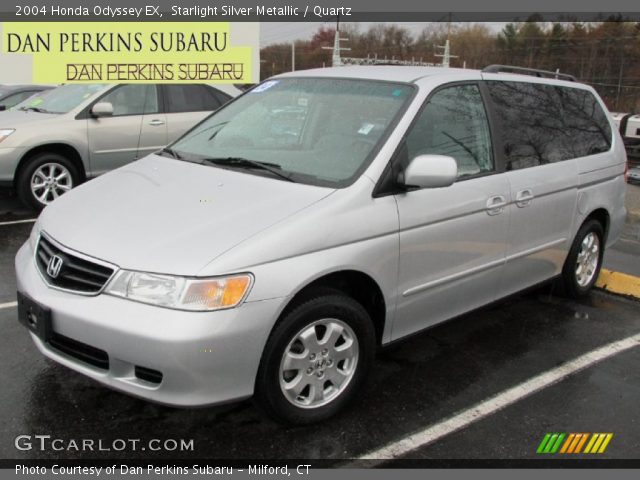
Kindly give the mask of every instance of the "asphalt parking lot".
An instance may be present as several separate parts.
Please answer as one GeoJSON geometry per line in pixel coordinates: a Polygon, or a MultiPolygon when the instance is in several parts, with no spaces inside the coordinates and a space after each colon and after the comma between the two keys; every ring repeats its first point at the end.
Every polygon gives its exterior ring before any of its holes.
{"type": "MultiPolygon", "coordinates": [[[[0,459],[90,458],[95,459],[132,458],[265,459],[328,459],[338,465],[394,444],[402,446],[403,438],[432,427],[442,425],[461,412],[470,411],[488,399],[609,344],[640,335],[640,302],[598,291],[583,301],[564,300],[550,285],[525,293],[440,325],[380,354],[367,386],[356,403],[338,417],[319,426],[287,428],[266,419],[250,401],[212,408],[185,410],[157,406],[109,390],[41,356],[16,318],[13,257],[28,235],[33,223],[16,223],[34,216],[6,195],[0,198],[0,324],[4,330],[0,338],[0,429],[0,459]],[[97,438],[108,441],[125,438],[194,439],[194,451],[154,452],[149,451],[99,452],[16,450],[14,440],[17,435],[49,435],[61,439],[97,438]]],[[[444,461],[459,459],[523,459],[535,462],[552,458],[535,452],[546,432],[609,432],[614,434],[605,452],[597,455],[578,454],[571,458],[640,459],[640,371],[640,345],[606,357],[486,414],[480,413],[471,421],[414,447],[397,450],[399,458],[444,461]]],[[[640,227],[631,216],[622,240],[607,253],[605,267],[640,276],[640,227]]],[[[629,186],[629,202],[634,210],[640,197],[640,186],[629,186]]]]}

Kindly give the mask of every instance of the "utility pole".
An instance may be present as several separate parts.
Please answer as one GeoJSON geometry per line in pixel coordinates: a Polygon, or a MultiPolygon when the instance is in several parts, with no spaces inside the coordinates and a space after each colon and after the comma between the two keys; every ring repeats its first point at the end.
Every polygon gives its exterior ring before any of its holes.
{"type": "Polygon", "coordinates": [[[447,29],[447,38],[444,46],[437,46],[435,47],[443,49],[443,54],[435,54],[434,56],[442,58],[442,67],[449,68],[450,66],[450,59],[459,57],[455,55],[451,55],[450,50],[450,42],[451,20],[451,13],[449,13],[449,17],[447,29]]]}
{"type": "Polygon", "coordinates": [[[450,59],[453,58],[457,58],[459,57],[455,55],[451,55],[450,50],[450,43],[449,39],[447,39],[444,46],[438,46],[435,48],[442,48],[443,50],[443,54],[435,54],[434,56],[443,58],[442,59],[442,67],[449,68],[450,66],[450,59]]]}
{"type": "Polygon", "coordinates": [[[339,23],[339,17],[338,15],[333,47],[323,46],[322,49],[333,51],[332,60],[332,66],[353,65],[373,65],[384,64],[422,66],[435,66],[434,64],[422,62],[422,58],[416,62],[414,57],[410,60],[397,60],[393,57],[389,62],[386,57],[383,59],[378,59],[378,54],[375,52],[372,59],[368,53],[366,58],[345,57],[341,57],[341,51],[348,51],[352,49],[340,46],[340,41],[348,41],[348,38],[340,38],[339,23]]]}
{"type": "Polygon", "coordinates": [[[292,41],[291,46],[291,71],[295,71],[295,41],[292,41]]]}
{"type": "Polygon", "coordinates": [[[347,41],[349,40],[346,38],[340,38],[339,23],[339,15],[338,17],[336,25],[336,30],[334,38],[334,43],[333,47],[321,47],[322,49],[329,50],[333,50],[332,61],[332,66],[342,66],[343,64],[340,52],[343,51],[348,51],[352,49],[340,46],[340,40],[347,41]]]}

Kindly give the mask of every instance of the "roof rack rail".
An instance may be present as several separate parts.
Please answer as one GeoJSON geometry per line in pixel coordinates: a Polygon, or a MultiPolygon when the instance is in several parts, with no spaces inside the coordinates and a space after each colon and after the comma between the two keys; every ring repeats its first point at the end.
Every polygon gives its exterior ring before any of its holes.
{"type": "Polygon", "coordinates": [[[485,73],[512,73],[529,75],[544,78],[551,78],[576,82],[577,80],[575,76],[568,74],[544,70],[521,67],[495,64],[494,65],[490,65],[481,70],[485,73]]]}

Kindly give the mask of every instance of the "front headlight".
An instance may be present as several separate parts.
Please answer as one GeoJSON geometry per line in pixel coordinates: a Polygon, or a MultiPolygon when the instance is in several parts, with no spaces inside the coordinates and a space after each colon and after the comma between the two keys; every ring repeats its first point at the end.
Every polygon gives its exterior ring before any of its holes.
{"type": "Polygon", "coordinates": [[[243,301],[252,283],[252,276],[248,274],[241,274],[223,277],[207,278],[193,278],[120,270],[105,289],[105,293],[149,304],[176,309],[194,311],[209,311],[236,307],[243,301]]]}
{"type": "Polygon", "coordinates": [[[15,129],[0,129],[0,143],[13,133],[15,132],[15,129]]]}

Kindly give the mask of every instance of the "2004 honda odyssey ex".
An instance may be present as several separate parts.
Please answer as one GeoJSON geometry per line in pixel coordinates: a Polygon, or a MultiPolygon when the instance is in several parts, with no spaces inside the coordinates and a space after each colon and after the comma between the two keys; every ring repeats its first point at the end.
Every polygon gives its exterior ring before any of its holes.
{"type": "Polygon", "coordinates": [[[20,316],[41,353],[114,389],[165,404],[187,406],[215,404],[253,396],[269,414],[287,422],[306,423],[327,418],[343,407],[360,389],[377,347],[559,275],[568,295],[585,295],[596,281],[605,247],[618,238],[624,220],[625,156],[622,142],[593,89],[569,79],[540,78],[489,68],[482,71],[408,67],[344,67],[291,73],[269,79],[220,109],[163,151],[113,171],[60,197],[44,210],[16,259],[20,316]]]}

